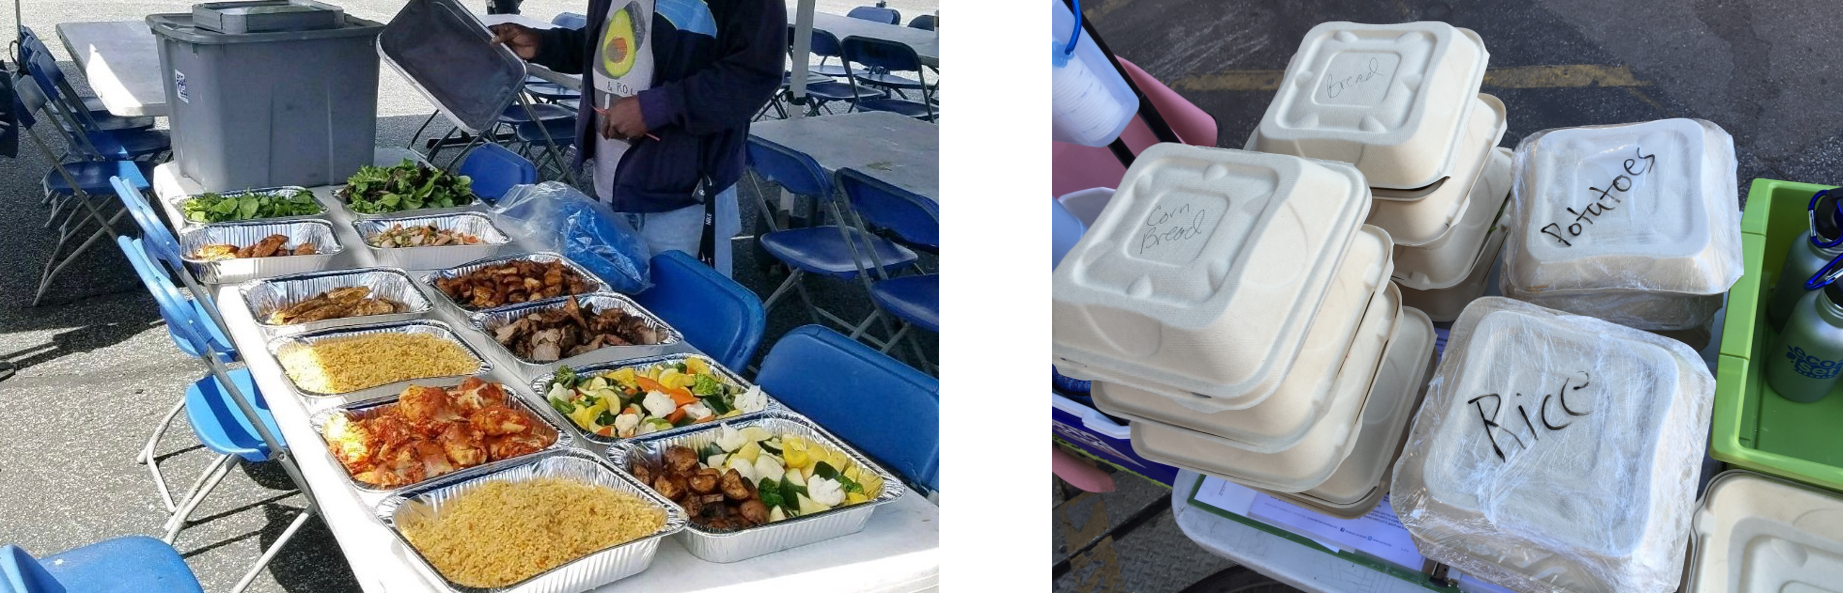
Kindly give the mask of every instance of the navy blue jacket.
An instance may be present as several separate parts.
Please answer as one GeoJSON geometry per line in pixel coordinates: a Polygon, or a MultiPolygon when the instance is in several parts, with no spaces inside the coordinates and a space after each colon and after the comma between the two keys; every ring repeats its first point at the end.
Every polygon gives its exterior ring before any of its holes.
{"type": "MultiPolygon", "coordinates": [[[[619,212],[665,212],[701,203],[693,194],[700,179],[706,179],[712,194],[739,181],[745,165],[745,149],[749,122],[779,88],[785,63],[786,11],[782,0],[657,0],[650,33],[654,62],[652,88],[637,95],[646,126],[659,140],[639,138],[620,160],[614,179],[612,208],[619,212]]],[[[613,0],[590,0],[587,25],[582,31],[559,28],[543,30],[537,56],[532,61],[562,73],[584,75],[584,87],[577,126],[578,163],[592,158],[599,134],[593,127],[591,67],[613,0]]]]}

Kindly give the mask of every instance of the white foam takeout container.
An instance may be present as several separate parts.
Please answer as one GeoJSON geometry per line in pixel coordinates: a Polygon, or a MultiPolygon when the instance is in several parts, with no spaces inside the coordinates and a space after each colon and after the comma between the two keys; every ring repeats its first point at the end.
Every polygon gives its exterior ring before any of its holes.
{"type": "Polygon", "coordinates": [[[1796,591],[1819,591],[1835,587],[1843,573],[1843,497],[1807,486],[1736,469],[1721,474],[1709,483],[1693,522],[1696,545],[1686,591],[1692,593],[1774,593],[1796,591]]]}
{"type": "Polygon", "coordinates": [[[1189,399],[1174,399],[1119,383],[1097,383],[1092,395],[1096,405],[1104,412],[1133,420],[1157,422],[1198,431],[1223,444],[1260,453],[1276,453],[1296,445],[1331,407],[1334,384],[1374,295],[1388,282],[1390,263],[1389,237],[1383,230],[1364,225],[1349,250],[1307,334],[1306,341],[1293,368],[1275,394],[1256,406],[1239,410],[1213,412],[1191,408],[1189,399]]]}
{"type": "Polygon", "coordinates": [[[1484,246],[1476,256],[1469,273],[1460,283],[1448,288],[1424,291],[1402,287],[1404,306],[1413,307],[1422,311],[1434,322],[1441,323],[1455,321],[1469,303],[1483,296],[1487,289],[1491,270],[1498,258],[1508,230],[1499,225],[1491,227],[1484,246]]]}
{"type": "MultiPolygon", "coordinates": [[[[1618,307],[1642,307],[1626,297],[1602,304],[1592,303],[1593,291],[1643,292],[1678,298],[1724,293],[1742,273],[1735,155],[1731,136],[1710,122],[1679,118],[1632,124],[1547,130],[1525,138],[1515,153],[1516,176],[1509,218],[1512,237],[1505,247],[1504,294],[1528,300],[1539,299],[1548,306],[1617,321],[1618,307]]],[[[1700,319],[1666,319],[1667,310],[1633,313],[1642,329],[1681,329],[1700,319]]]]}
{"type": "Polygon", "coordinates": [[[1431,321],[1421,311],[1403,306],[1400,328],[1378,374],[1361,416],[1362,425],[1356,446],[1326,481],[1313,489],[1297,493],[1268,493],[1278,498],[1336,517],[1352,519],[1365,515],[1377,506],[1387,491],[1389,472],[1401,450],[1411,420],[1418,409],[1434,362],[1435,331],[1431,321]]]}
{"type": "Polygon", "coordinates": [[[1348,164],[1228,149],[1158,144],[1141,153],[1097,221],[1063,259],[1053,275],[1053,362],[1062,373],[1076,379],[1122,382],[1174,397],[1189,397],[1220,410],[1250,408],[1272,395],[1290,371],[1337,267],[1370,207],[1369,190],[1361,174],[1348,164]]]}
{"type": "Polygon", "coordinates": [[[1611,323],[1499,297],[1474,300],[1456,322],[1391,481],[1391,505],[1424,556],[1518,591],[1672,591],[1680,580],[1715,383],[1699,356],[1680,342],[1611,323]]]}
{"type": "Polygon", "coordinates": [[[1452,175],[1420,190],[1403,191],[1372,188],[1372,194],[1376,199],[1366,223],[1384,228],[1397,238],[1397,246],[1420,247],[1445,240],[1470,210],[1470,196],[1485,174],[1493,154],[1507,127],[1506,114],[1502,102],[1490,95],[1481,94],[1468,104],[1472,113],[1457,151],[1457,157],[1452,175]]]}
{"type": "Polygon", "coordinates": [[[1136,452],[1148,459],[1217,476],[1251,487],[1280,492],[1301,492],[1323,485],[1355,447],[1361,425],[1359,416],[1374,386],[1382,361],[1389,356],[1388,347],[1402,324],[1399,295],[1393,284],[1389,284],[1372,300],[1338,378],[1330,410],[1313,427],[1305,439],[1291,448],[1275,453],[1256,453],[1223,444],[1201,433],[1154,422],[1131,422],[1131,441],[1136,452]]]}
{"type": "Polygon", "coordinates": [[[1450,175],[1470,111],[1465,109],[1481,86],[1489,55],[1477,33],[1441,22],[1418,22],[1384,25],[1326,21],[1309,30],[1286,70],[1280,88],[1258,126],[1254,146],[1261,151],[1354,163],[1374,188],[1419,189],[1450,175]]]}
{"type": "Polygon", "coordinates": [[[1509,149],[1495,148],[1483,173],[1472,187],[1466,200],[1469,204],[1461,217],[1451,229],[1435,241],[1416,247],[1396,245],[1395,256],[1398,263],[1394,278],[1404,289],[1435,290],[1453,287],[1466,280],[1485,243],[1490,230],[1499,219],[1510,192],[1512,157],[1509,149]]]}

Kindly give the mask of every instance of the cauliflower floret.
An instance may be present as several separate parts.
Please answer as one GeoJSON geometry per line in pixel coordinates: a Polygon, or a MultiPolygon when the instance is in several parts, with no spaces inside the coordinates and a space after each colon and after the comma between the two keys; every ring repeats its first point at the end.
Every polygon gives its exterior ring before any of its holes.
{"type": "Polygon", "coordinates": [[[573,395],[573,390],[561,383],[557,383],[552,385],[547,395],[551,400],[569,401],[573,395]]]}
{"type": "Polygon", "coordinates": [[[814,477],[807,480],[806,487],[810,498],[815,502],[828,507],[836,506],[844,500],[845,494],[839,482],[830,479],[814,477]]]}
{"type": "Polygon", "coordinates": [[[713,416],[712,410],[702,402],[698,402],[684,407],[686,417],[699,420],[713,416]]]}
{"type": "Polygon", "coordinates": [[[618,435],[624,438],[633,436],[636,428],[640,422],[640,416],[630,413],[624,413],[616,416],[614,425],[618,435]]]}
{"type": "Polygon", "coordinates": [[[734,403],[736,409],[746,412],[753,412],[763,410],[766,406],[766,397],[761,390],[759,386],[752,386],[745,392],[734,397],[734,403]]]}
{"type": "Polygon", "coordinates": [[[746,438],[737,430],[726,423],[718,431],[716,442],[723,451],[728,452],[734,452],[738,450],[746,444],[746,438]]]}
{"type": "Polygon", "coordinates": [[[677,409],[677,404],[667,395],[661,392],[654,391],[648,393],[643,400],[643,405],[650,414],[655,417],[664,417],[670,414],[677,409]]]}

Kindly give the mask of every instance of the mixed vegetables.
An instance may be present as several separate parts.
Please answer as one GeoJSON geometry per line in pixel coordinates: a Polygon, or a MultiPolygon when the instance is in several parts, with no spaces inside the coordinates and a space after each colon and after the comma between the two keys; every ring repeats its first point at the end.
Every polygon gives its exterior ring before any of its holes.
{"type": "Polygon", "coordinates": [[[758,425],[737,429],[726,424],[716,432],[716,439],[699,447],[673,446],[664,450],[658,459],[639,459],[632,468],[634,475],[686,509],[693,524],[709,529],[740,529],[869,501],[882,494],[883,483],[876,471],[857,464],[849,455],[818,440],[795,434],[776,435],[758,425]]]}
{"type": "Polygon", "coordinates": [[[181,210],[186,220],[197,223],[214,223],[231,221],[314,215],[322,212],[322,208],[310,191],[303,189],[268,192],[247,192],[229,195],[214,193],[207,193],[185,200],[181,205],[181,210]]]}
{"type": "Polygon", "coordinates": [[[766,407],[766,397],[758,387],[743,388],[713,371],[707,359],[691,355],[681,360],[654,363],[643,368],[625,367],[591,376],[580,376],[567,365],[558,369],[546,390],[547,399],[554,408],[587,433],[607,438],[627,438],[761,410],[766,407]]]}
{"type": "Polygon", "coordinates": [[[421,165],[411,160],[406,159],[398,165],[386,168],[365,166],[349,178],[346,185],[336,193],[355,213],[376,214],[428,208],[445,208],[471,204],[474,200],[469,177],[421,165]]]}

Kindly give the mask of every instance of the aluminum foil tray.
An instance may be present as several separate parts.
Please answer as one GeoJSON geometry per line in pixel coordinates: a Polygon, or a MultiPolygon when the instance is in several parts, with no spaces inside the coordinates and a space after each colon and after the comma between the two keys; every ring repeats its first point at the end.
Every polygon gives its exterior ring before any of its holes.
{"type": "MultiPolygon", "coordinates": [[[[645,319],[648,324],[661,332],[661,341],[655,345],[609,346],[554,361],[536,361],[518,356],[495,338],[496,347],[518,363],[523,375],[527,379],[552,372],[556,367],[564,365],[575,367],[584,365],[625,360],[664,353],[684,345],[682,335],[663,320],[622,294],[610,292],[599,292],[576,296],[579,306],[587,312],[601,312],[615,307],[645,319]]],[[[569,296],[497,308],[472,315],[470,320],[474,328],[490,337],[495,336],[498,329],[534,312],[554,310],[564,307],[569,296]]]]}
{"type": "MultiPolygon", "coordinates": [[[[326,204],[317,194],[313,199],[321,211],[315,214],[252,219],[226,222],[231,223],[254,222],[272,222],[315,219],[325,219],[328,211],[326,204]]],[[[252,189],[230,192],[214,192],[221,196],[234,197],[257,194],[294,193],[300,191],[311,191],[306,188],[298,186],[280,186],[276,187],[252,189]]],[[[173,212],[182,223],[182,227],[187,229],[210,224],[224,224],[222,223],[206,223],[189,220],[184,217],[184,204],[204,194],[192,194],[170,200],[173,212]]]]}
{"type": "Polygon", "coordinates": [[[494,256],[511,240],[496,227],[488,215],[477,212],[459,212],[461,213],[367,218],[354,221],[353,226],[369,251],[380,265],[412,270],[438,270],[494,256]],[[481,238],[480,244],[409,247],[379,247],[372,245],[373,238],[397,225],[408,227],[433,226],[440,230],[462,232],[481,238]]]}
{"type": "Polygon", "coordinates": [[[201,281],[213,284],[235,283],[254,279],[326,269],[343,250],[335,237],[331,223],[310,219],[285,222],[252,222],[220,223],[195,227],[181,233],[179,239],[183,259],[201,281]],[[286,246],[294,247],[304,242],[316,245],[318,254],[289,256],[208,261],[192,257],[201,247],[211,244],[231,244],[241,247],[260,242],[265,237],[278,234],[289,236],[286,246]]]}
{"type": "Polygon", "coordinates": [[[874,471],[883,479],[883,490],[878,497],[862,503],[739,530],[712,531],[690,523],[677,538],[694,555],[710,562],[729,563],[855,533],[863,529],[875,507],[895,500],[905,494],[902,480],[803,416],[788,411],[777,411],[754,417],[701,425],[694,430],[677,434],[661,433],[631,440],[609,448],[609,457],[621,471],[629,471],[632,461],[642,457],[654,459],[669,447],[681,445],[695,449],[716,439],[717,431],[724,423],[736,428],[759,426],[775,434],[797,434],[818,440],[843,452],[859,465],[874,471]]]}
{"type": "MultiPolygon", "coordinates": [[[[754,385],[705,355],[693,353],[675,353],[588,365],[572,368],[578,376],[588,376],[616,370],[626,367],[640,367],[665,362],[676,362],[691,358],[701,358],[720,377],[730,384],[746,390],[754,385]]],[[[765,405],[763,411],[747,412],[720,421],[732,421],[753,417],[770,412],[786,410],[785,406],[768,394],[764,393],[765,405]]],[[[555,376],[554,372],[532,381],[530,390],[549,408],[548,387],[555,376]]],[[[582,430],[566,418],[564,423],[589,442],[601,445],[609,445],[626,439],[599,436],[582,430]]],[[[693,431],[722,423],[719,421],[681,427],[649,434],[644,436],[669,435],[693,431]]]]}
{"type": "Polygon", "coordinates": [[[481,311],[455,302],[436,286],[436,280],[462,276],[485,267],[516,260],[528,260],[538,262],[561,261],[582,276],[589,286],[591,292],[612,292],[611,287],[599,277],[566,257],[553,252],[535,252],[480,260],[450,268],[431,272],[422,277],[424,283],[435,289],[435,293],[459,309],[471,313],[481,311]]]}
{"type": "Polygon", "coordinates": [[[411,553],[412,563],[429,582],[455,593],[570,593],[589,590],[641,572],[650,565],[662,537],[682,531],[688,522],[683,510],[627,475],[589,454],[575,451],[561,451],[524,459],[490,473],[446,476],[386,498],[377,509],[377,516],[411,553]],[[417,512],[441,512],[444,503],[480,484],[495,481],[524,481],[542,477],[574,478],[637,495],[666,511],[666,523],[653,534],[590,554],[505,588],[479,588],[460,585],[442,576],[415,546],[411,545],[398,526],[400,520],[417,512]]]}
{"type": "MultiPolygon", "coordinates": [[[[278,358],[288,349],[309,346],[329,340],[380,333],[425,334],[436,336],[459,345],[479,362],[477,368],[471,372],[451,377],[463,377],[469,375],[484,375],[492,370],[491,364],[474,347],[458,337],[445,323],[431,320],[412,321],[344,327],[311,332],[273,339],[269,344],[270,353],[278,358]]],[[[291,376],[290,381],[298,392],[310,397],[347,397],[352,401],[361,401],[385,397],[397,393],[411,383],[435,381],[449,377],[427,377],[394,382],[344,393],[323,393],[311,391],[294,384],[291,376]]]]}
{"type": "Polygon", "coordinates": [[[432,309],[432,305],[406,273],[400,270],[384,268],[361,269],[314,272],[275,277],[242,286],[239,291],[257,323],[268,331],[310,331],[350,325],[384,323],[414,319],[427,315],[432,309]],[[372,295],[405,304],[409,310],[400,313],[331,319],[294,324],[271,324],[266,320],[273,313],[334,289],[364,285],[372,290],[372,295]]]}
{"type": "MultiPolygon", "coordinates": [[[[513,385],[502,385],[504,398],[495,402],[529,413],[539,420],[540,431],[547,430],[556,438],[553,444],[538,452],[465,468],[405,486],[385,487],[363,482],[348,474],[347,479],[354,487],[370,492],[393,492],[453,476],[485,473],[513,465],[545,452],[568,450],[572,440],[555,419],[516,395],[513,385]]],[[[398,401],[397,394],[385,398],[344,405],[317,413],[310,419],[314,432],[321,436],[322,443],[326,443],[323,427],[337,415],[345,414],[358,421],[378,416],[395,408],[398,401]]],[[[455,387],[466,380],[449,378],[433,381],[417,381],[418,385],[447,388],[455,387]]],[[[482,381],[494,382],[491,377],[481,376],[482,381]]],[[[335,464],[343,468],[335,459],[335,464]]]]}

